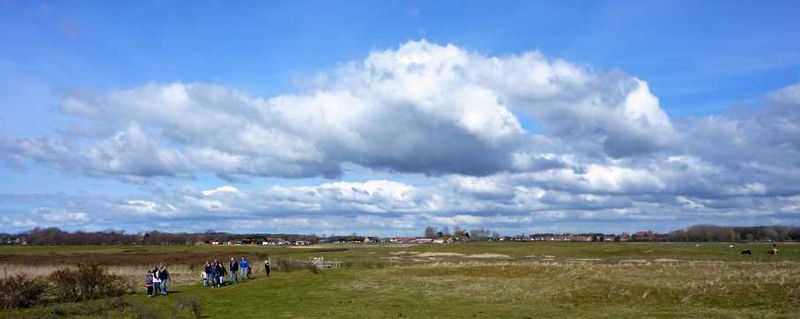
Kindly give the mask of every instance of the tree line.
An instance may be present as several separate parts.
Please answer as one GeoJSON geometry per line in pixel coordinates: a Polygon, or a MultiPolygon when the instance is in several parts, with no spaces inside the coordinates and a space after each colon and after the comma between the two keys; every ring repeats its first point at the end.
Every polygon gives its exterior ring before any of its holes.
{"type": "Polygon", "coordinates": [[[722,241],[726,242],[739,241],[796,241],[800,240],[800,226],[728,226],[706,225],[694,225],[682,230],[677,230],[669,233],[669,241],[682,241],[701,242],[722,241]]]}
{"type": "Polygon", "coordinates": [[[480,228],[469,230],[464,229],[459,226],[455,226],[452,233],[450,231],[448,226],[444,226],[439,230],[432,226],[427,226],[422,235],[427,238],[435,238],[450,237],[470,239],[497,238],[501,237],[499,233],[482,227],[480,228]]]}
{"type": "MultiPolygon", "coordinates": [[[[132,234],[112,230],[93,232],[85,232],[81,231],[71,232],[53,227],[49,228],[37,228],[17,234],[0,233],[0,244],[59,245],[102,245],[125,244],[164,245],[182,245],[213,241],[226,242],[230,240],[251,241],[255,242],[272,238],[280,238],[287,241],[305,241],[311,243],[318,243],[321,238],[314,234],[235,234],[211,231],[192,233],[185,232],[179,233],[172,233],[156,231],[132,234]]],[[[721,226],[704,224],[691,226],[685,229],[676,230],[664,235],[664,240],[680,242],[709,242],[718,241],[722,242],[745,241],[800,241],[800,226],[721,226]]],[[[440,229],[429,226],[424,229],[423,236],[430,238],[453,237],[463,239],[481,239],[496,238],[500,236],[497,232],[484,228],[468,230],[455,226],[452,232],[446,226],[440,229]]]]}
{"type": "Polygon", "coordinates": [[[82,231],[70,232],[54,227],[48,228],[37,228],[17,234],[0,233],[0,244],[16,244],[25,243],[31,245],[104,245],[127,244],[164,245],[182,245],[213,241],[224,242],[231,240],[256,241],[271,238],[279,238],[289,241],[304,241],[315,243],[320,239],[316,235],[294,234],[235,234],[211,231],[196,233],[172,233],[156,231],[130,234],[120,231],[111,230],[94,232],[86,232],[82,231]]]}

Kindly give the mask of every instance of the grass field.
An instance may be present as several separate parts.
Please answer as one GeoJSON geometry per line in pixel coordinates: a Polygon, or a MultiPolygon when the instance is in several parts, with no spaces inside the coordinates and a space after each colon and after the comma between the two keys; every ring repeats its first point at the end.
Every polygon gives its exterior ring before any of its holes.
{"type": "Polygon", "coordinates": [[[146,247],[124,246],[82,247],[0,247],[0,267],[13,272],[28,272],[41,275],[59,266],[88,260],[108,264],[113,272],[127,276],[141,287],[144,267],[161,258],[181,277],[171,296],[148,299],[141,293],[120,298],[70,304],[59,304],[0,312],[0,318],[193,318],[191,311],[181,305],[200,304],[204,318],[602,318],[742,318],[800,318],[800,245],[781,244],[778,256],[767,256],[768,244],[732,244],[634,243],[470,243],[466,244],[405,246],[331,245],[308,248],[223,247],[146,247]],[[235,286],[212,289],[201,287],[196,276],[204,260],[210,258],[224,259],[242,255],[250,256],[252,260],[304,260],[315,255],[344,262],[346,267],[315,272],[305,270],[277,272],[267,281],[259,271],[256,278],[235,286]],[[752,249],[754,256],[739,255],[740,249],[752,249]]]}

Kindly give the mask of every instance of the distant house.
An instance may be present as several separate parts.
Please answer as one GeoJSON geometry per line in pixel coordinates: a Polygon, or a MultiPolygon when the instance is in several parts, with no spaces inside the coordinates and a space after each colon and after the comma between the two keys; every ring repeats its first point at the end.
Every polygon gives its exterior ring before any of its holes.
{"type": "Polygon", "coordinates": [[[442,237],[434,239],[433,239],[432,243],[437,244],[449,244],[453,243],[453,238],[449,237],[442,237]]]}
{"type": "Polygon", "coordinates": [[[655,235],[652,231],[648,230],[646,231],[638,231],[632,236],[632,240],[639,241],[652,241],[656,239],[655,235]]]}
{"type": "Polygon", "coordinates": [[[393,240],[394,243],[399,243],[406,244],[413,243],[416,239],[416,237],[395,237],[393,240]]]}
{"type": "Polygon", "coordinates": [[[282,238],[266,238],[262,243],[262,245],[269,246],[286,246],[291,244],[291,243],[282,238]]]}

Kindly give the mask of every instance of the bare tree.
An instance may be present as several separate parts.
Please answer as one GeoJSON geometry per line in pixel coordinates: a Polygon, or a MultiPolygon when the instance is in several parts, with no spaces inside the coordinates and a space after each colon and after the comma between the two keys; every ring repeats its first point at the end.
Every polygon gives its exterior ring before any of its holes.
{"type": "Polygon", "coordinates": [[[464,237],[465,234],[465,230],[458,226],[455,226],[454,229],[454,235],[457,239],[458,238],[464,237]]]}
{"type": "Polygon", "coordinates": [[[435,238],[436,236],[436,229],[432,226],[427,226],[424,231],[424,237],[429,238],[435,238]]]}

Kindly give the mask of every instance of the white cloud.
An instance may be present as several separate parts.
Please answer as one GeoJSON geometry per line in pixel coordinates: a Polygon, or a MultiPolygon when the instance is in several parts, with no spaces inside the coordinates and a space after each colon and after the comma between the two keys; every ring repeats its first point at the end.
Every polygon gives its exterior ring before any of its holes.
{"type": "Polygon", "coordinates": [[[84,223],[89,221],[89,218],[87,214],[82,212],[61,212],[57,213],[52,213],[42,216],[46,221],[56,223],[84,223]]]}
{"type": "Polygon", "coordinates": [[[25,219],[17,218],[13,218],[6,216],[2,216],[0,219],[6,227],[11,226],[11,228],[19,228],[28,229],[33,228],[39,226],[38,223],[30,219],[24,218],[25,219]]]}
{"type": "Polygon", "coordinates": [[[170,216],[176,216],[177,210],[172,204],[161,204],[154,201],[137,199],[133,200],[129,200],[123,204],[120,205],[116,208],[131,212],[140,215],[170,216]]]}
{"type": "Polygon", "coordinates": [[[493,225],[509,229],[540,223],[657,221],[692,222],[712,218],[729,222],[737,217],[795,221],[800,185],[800,83],[769,93],[757,106],[711,116],[669,119],[646,81],[617,71],[603,72],[533,52],[502,56],[481,55],[455,46],[412,41],[393,49],[370,52],[363,60],[347,62],[324,74],[303,92],[265,97],[254,96],[233,88],[201,83],[152,84],[102,93],[78,93],[64,97],[63,111],[87,124],[87,135],[65,134],[40,138],[0,137],[2,156],[16,166],[33,159],[72,174],[119,178],[126,181],[170,181],[148,194],[115,198],[50,199],[57,214],[21,218],[27,211],[3,221],[20,225],[44,225],[61,222],[77,223],[126,220],[130,224],[205,227],[217,226],[191,223],[223,216],[271,227],[342,230],[351,225],[365,229],[409,229],[430,223],[446,225],[493,225]],[[236,183],[250,176],[297,177],[322,176],[332,178],[354,171],[354,175],[303,186],[286,186],[278,179],[262,187],[237,188],[236,183]],[[210,173],[228,180],[214,189],[174,188],[175,177],[190,177],[210,173]],[[521,115],[535,122],[530,132],[521,127],[521,115]]]}
{"type": "Polygon", "coordinates": [[[201,193],[206,196],[212,196],[216,194],[233,193],[239,193],[240,191],[235,187],[227,185],[223,186],[221,186],[214,189],[201,191],[201,193]]]}
{"type": "Polygon", "coordinates": [[[644,81],[618,73],[598,73],[562,60],[549,60],[536,52],[500,57],[476,54],[452,45],[438,45],[423,41],[410,41],[393,50],[371,52],[364,60],[347,63],[328,73],[323,82],[303,93],[280,95],[268,98],[254,97],[232,88],[200,83],[153,84],[99,94],[77,93],[66,97],[61,108],[69,114],[86,119],[99,130],[116,131],[99,142],[74,137],[10,140],[3,142],[12,154],[48,163],[69,172],[127,177],[178,176],[207,171],[226,177],[241,175],[292,177],[317,176],[333,177],[341,174],[342,165],[350,163],[370,168],[414,173],[484,175],[519,167],[534,168],[530,161],[540,156],[519,157],[520,149],[529,146],[529,138],[514,112],[530,114],[555,138],[592,140],[614,157],[634,155],[663,148],[675,136],[670,121],[644,81]]]}
{"type": "Polygon", "coordinates": [[[65,138],[59,139],[29,139],[12,141],[6,140],[3,144],[13,153],[53,165],[66,172],[83,174],[95,176],[114,175],[133,180],[154,176],[180,176],[186,172],[185,159],[179,150],[169,149],[165,147],[148,135],[142,127],[134,123],[125,126],[119,131],[110,136],[104,138],[95,144],[85,145],[83,143],[65,138]]]}

